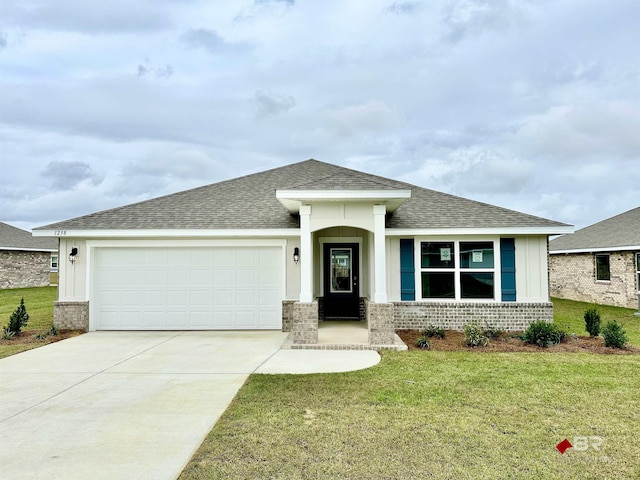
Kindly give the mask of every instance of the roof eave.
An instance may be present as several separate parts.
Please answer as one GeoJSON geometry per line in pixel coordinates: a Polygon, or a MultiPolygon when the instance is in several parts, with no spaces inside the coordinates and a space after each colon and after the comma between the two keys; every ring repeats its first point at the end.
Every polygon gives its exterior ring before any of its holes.
{"type": "Polygon", "coordinates": [[[411,189],[386,189],[384,190],[276,190],[276,198],[293,214],[298,214],[301,205],[308,204],[330,202],[371,202],[377,204],[384,204],[387,208],[387,213],[392,213],[407,200],[411,198],[411,189]]]}

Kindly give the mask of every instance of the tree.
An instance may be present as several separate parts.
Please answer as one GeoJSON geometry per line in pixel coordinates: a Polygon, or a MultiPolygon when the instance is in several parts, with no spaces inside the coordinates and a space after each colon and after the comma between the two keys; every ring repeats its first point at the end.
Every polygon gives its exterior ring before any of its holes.
{"type": "Polygon", "coordinates": [[[24,298],[22,298],[20,304],[10,317],[8,326],[4,328],[5,333],[11,332],[17,335],[20,334],[22,327],[26,326],[29,318],[26,308],[24,304],[24,298]]]}

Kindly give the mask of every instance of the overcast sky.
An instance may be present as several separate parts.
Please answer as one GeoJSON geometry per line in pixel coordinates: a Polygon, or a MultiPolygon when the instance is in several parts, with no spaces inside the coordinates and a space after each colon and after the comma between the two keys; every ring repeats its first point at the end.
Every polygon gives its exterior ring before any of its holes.
{"type": "Polygon", "coordinates": [[[215,2],[206,0],[0,0],[0,220],[24,229],[312,158],[584,227],[640,205],[640,2],[636,0],[565,1],[483,0],[420,1],[366,0],[256,0],[215,2]]]}

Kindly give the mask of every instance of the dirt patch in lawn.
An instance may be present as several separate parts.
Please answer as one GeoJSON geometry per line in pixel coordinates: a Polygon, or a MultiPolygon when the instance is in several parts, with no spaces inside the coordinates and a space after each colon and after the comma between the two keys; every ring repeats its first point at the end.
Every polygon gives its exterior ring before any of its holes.
{"type": "Polygon", "coordinates": [[[85,333],[84,331],[74,330],[59,330],[56,335],[50,335],[37,330],[23,330],[20,334],[10,339],[4,339],[0,338],[0,345],[44,345],[79,335],[85,333]]]}
{"type": "MultiPolygon", "coordinates": [[[[604,339],[599,337],[594,338],[587,336],[570,336],[560,344],[549,347],[540,347],[536,345],[527,344],[518,337],[521,333],[512,332],[504,334],[498,339],[490,340],[488,345],[484,347],[466,347],[463,332],[447,330],[443,339],[436,336],[427,338],[430,344],[430,350],[443,351],[469,351],[492,352],[542,352],[559,353],[576,352],[606,354],[620,354],[624,355],[640,353],[640,348],[629,346],[623,349],[609,348],[604,345],[604,339]]],[[[423,350],[415,346],[417,339],[423,335],[417,330],[398,330],[397,333],[410,350],[423,350]]]]}

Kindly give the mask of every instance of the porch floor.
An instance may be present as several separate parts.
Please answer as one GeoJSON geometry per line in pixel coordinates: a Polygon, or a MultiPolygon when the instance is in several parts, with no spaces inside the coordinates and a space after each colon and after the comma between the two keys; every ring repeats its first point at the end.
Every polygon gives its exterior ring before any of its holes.
{"type": "Polygon", "coordinates": [[[369,335],[367,323],[362,321],[326,320],[318,323],[318,344],[294,344],[290,335],[283,345],[282,349],[310,349],[333,350],[405,350],[408,348],[396,334],[394,344],[390,345],[373,345],[369,344],[369,335]]]}

